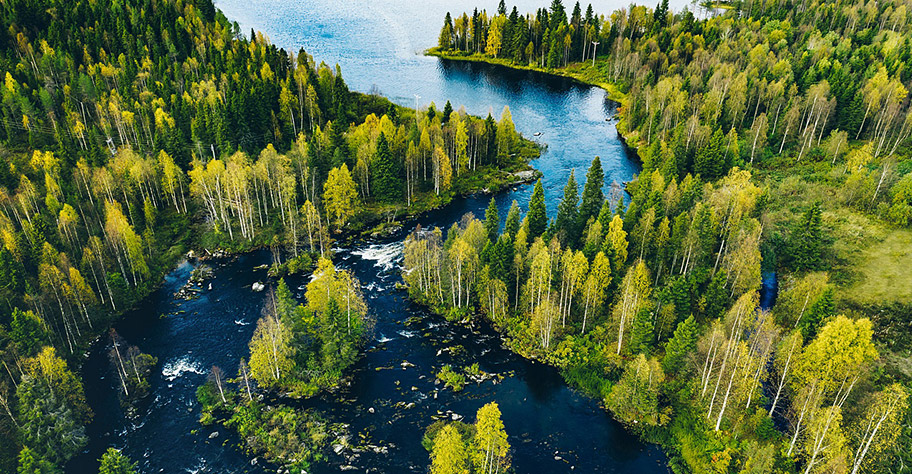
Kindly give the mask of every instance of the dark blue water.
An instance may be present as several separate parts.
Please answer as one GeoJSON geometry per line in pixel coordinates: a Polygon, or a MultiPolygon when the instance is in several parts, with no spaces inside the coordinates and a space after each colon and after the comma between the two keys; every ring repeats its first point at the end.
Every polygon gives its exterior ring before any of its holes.
{"type": "MultiPolygon", "coordinates": [[[[598,403],[569,389],[554,369],[522,359],[506,350],[490,327],[469,328],[451,324],[408,302],[404,293],[395,289],[403,234],[394,239],[337,249],[336,263],[355,272],[378,324],[363,358],[353,367],[350,387],[300,403],[320,411],[330,421],[349,424],[351,435],[365,434],[372,444],[388,448],[386,453],[330,454],[328,463],[315,466],[315,473],[336,472],[345,465],[355,466],[353,472],[426,472],[429,457],[419,443],[424,430],[438,414],[452,412],[472,420],[478,407],[493,400],[500,404],[517,473],[666,473],[665,457],[657,447],[645,445],[623,430],[598,403]],[[437,391],[433,375],[445,364],[463,365],[478,361],[482,370],[505,375],[503,381],[468,385],[464,392],[437,391]],[[396,408],[398,402],[415,404],[412,409],[396,408]]],[[[509,105],[518,130],[530,138],[537,131],[548,149],[533,165],[542,171],[548,209],[554,212],[569,171],[575,169],[580,184],[592,158],[600,155],[606,178],[604,186],[629,180],[638,170],[609,120],[615,109],[603,91],[567,80],[490,66],[442,61],[416,54],[434,43],[444,12],[470,10],[476,2],[435,0],[422,2],[368,1],[314,2],[217,0],[217,5],[246,32],[252,27],[265,32],[276,44],[296,51],[300,47],[329,64],[340,63],[349,86],[362,92],[377,91],[406,106],[434,101],[441,108],[447,99],[474,114],[499,116],[504,105],[509,105]]],[[[185,301],[172,296],[188,278],[193,266],[185,263],[167,276],[162,288],[116,328],[130,343],[159,358],[159,369],[152,378],[152,393],[135,420],[126,420],[117,405],[111,375],[102,350],[92,351],[84,367],[87,397],[96,414],[89,451],[69,465],[68,473],[94,473],[97,459],[108,445],[122,448],[146,473],[215,472],[219,473],[270,472],[262,462],[254,466],[227,429],[201,426],[194,392],[214,364],[233,374],[240,358],[248,356],[247,346],[264,301],[264,294],[251,291],[250,284],[267,280],[265,271],[253,269],[272,260],[266,250],[216,262],[212,288],[196,300],[185,301]]],[[[468,211],[482,216],[489,197],[467,197],[421,218],[418,223],[448,227],[468,211]]],[[[514,198],[525,208],[532,187],[522,186],[496,197],[503,214],[514,198]]],[[[595,2],[600,13],[622,6],[595,2]]],[[[532,10],[542,2],[524,1],[520,11],[532,10]]],[[[288,286],[302,288],[304,278],[291,278],[288,286]]]]}

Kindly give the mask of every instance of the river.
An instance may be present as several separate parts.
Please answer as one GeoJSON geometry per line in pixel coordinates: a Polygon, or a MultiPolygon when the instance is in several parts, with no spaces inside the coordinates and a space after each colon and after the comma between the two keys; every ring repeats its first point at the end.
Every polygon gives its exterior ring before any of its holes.
{"type": "MultiPolygon", "coordinates": [[[[663,452],[628,433],[596,402],[567,387],[555,369],[518,357],[504,348],[490,327],[471,329],[445,321],[410,303],[398,289],[402,234],[392,239],[337,249],[337,264],[354,272],[361,282],[372,313],[377,317],[376,329],[363,358],[353,367],[351,386],[334,394],[324,394],[307,402],[331,421],[350,424],[351,433],[386,449],[386,453],[365,452],[353,460],[329,454],[328,462],[313,466],[316,473],[337,472],[342,465],[353,464],[354,472],[425,473],[429,457],[420,444],[422,434],[435,415],[453,413],[472,419],[481,404],[498,401],[513,450],[513,464],[517,473],[667,473],[663,452]],[[459,366],[478,361],[483,371],[505,375],[503,381],[470,384],[459,394],[434,386],[434,375],[445,363],[459,366]]],[[[447,61],[420,55],[421,50],[434,44],[445,11],[471,10],[476,2],[431,0],[422,2],[366,1],[217,0],[216,4],[246,32],[253,28],[264,32],[279,46],[296,51],[301,46],[318,60],[341,65],[345,80],[353,90],[380,93],[403,105],[435,103],[440,109],[447,100],[473,114],[499,116],[504,104],[510,107],[517,130],[548,145],[546,152],[531,164],[543,172],[547,207],[553,216],[569,171],[574,169],[581,184],[592,157],[600,156],[606,177],[604,187],[629,180],[638,170],[609,120],[615,109],[602,90],[565,79],[493,66],[447,61]]],[[[147,473],[249,473],[271,472],[262,462],[253,466],[228,429],[200,426],[195,391],[215,364],[233,373],[240,358],[248,356],[247,346],[265,297],[251,290],[253,282],[267,282],[265,271],[253,269],[272,260],[266,250],[215,261],[212,288],[190,302],[173,296],[189,277],[193,264],[183,261],[141,308],[129,314],[116,327],[126,340],[160,359],[149,396],[136,420],[126,420],[117,405],[114,385],[103,351],[96,347],[89,355],[83,370],[87,397],[96,415],[88,430],[92,440],[87,452],[69,464],[68,473],[95,473],[98,459],[108,445],[120,448],[147,473]]],[[[468,211],[481,216],[489,198],[481,196],[455,200],[450,206],[419,218],[420,225],[449,226],[468,211]]],[[[503,217],[514,198],[525,209],[532,187],[523,185],[496,197],[503,217]]],[[[596,12],[607,13],[627,2],[596,2],[596,12]]],[[[301,299],[306,278],[296,277],[287,281],[301,299]]],[[[531,11],[543,2],[522,1],[520,12],[531,11]]],[[[496,3],[481,5],[493,11],[496,3]]]]}

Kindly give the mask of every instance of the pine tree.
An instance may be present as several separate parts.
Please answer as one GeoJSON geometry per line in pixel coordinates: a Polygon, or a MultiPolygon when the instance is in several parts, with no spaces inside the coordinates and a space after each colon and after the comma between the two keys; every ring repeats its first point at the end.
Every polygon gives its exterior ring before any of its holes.
{"type": "Polygon", "coordinates": [[[396,165],[393,159],[386,136],[381,132],[377,141],[376,152],[372,164],[373,170],[372,175],[373,179],[372,190],[378,201],[385,202],[394,202],[401,197],[401,184],[397,178],[396,165]]]}
{"type": "Polygon", "coordinates": [[[541,236],[545,231],[547,227],[547,215],[543,189],[541,179],[536,182],[530,202],[528,213],[526,217],[528,228],[529,241],[534,241],[535,238],[541,236]]]}
{"type": "Polygon", "coordinates": [[[645,307],[640,309],[632,321],[629,341],[627,345],[627,350],[632,354],[645,354],[649,356],[654,338],[654,318],[652,308],[645,307]]]}
{"type": "Polygon", "coordinates": [[[686,357],[696,347],[696,343],[699,336],[698,327],[696,321],[692,315],[679,324],[675,330],[672,338],[665,347],[665,355],[662,361],[662,367],[665,373],[670,374],[674,374],[681,368],[686,357]]]}
{"type": "Polygon", "coordinates": [[[136,463],[133,463],[117,449],[112,448],[108,448],[100,460],[99,474],[136,474],[136,463]]]}
{"type": "Polygon", "coordinates": [[[576,242],[578,231],[578,218],[577,214],[578,194],[578,189],[573,170],[572,169],[563,191],[563,197],[558,206],[558,211],[556,216],[554,225],[555,229],[555,234],[558,235],[564,245],[570,245],[576,242]]]}
{"type": "Polygon", "coordinates": [[[512,203],[507,215],[503,234],[512,239],[514,238],[520,227],[520,211],[518,203],[515,199],[512,203]]]}
{"type": "Polygon", "coordinates": [[[489,242],[496,242],[497,240],[500,223],[499,212],[497,207],[495,198],[492,197],[485,212],[485,219],[484,226],[489,242]]]}
{"type": "Polygon", "coordinates": [[[832,287],[827,287],[814,303],[810,307],[797,324],[805,340],[810,340],[814,339],[821,325],[831,318],[836,315],[836,307],[834,299],[834,292],[832,287]]]}
{"type": "Polygon", "coordinates": [[[823,249],[823,238],[821,226],[821,212],[820,203],[815,203],[807,209],[791,231],[790,254],[792,261],[792,267],[797,270],[811,270],[816,269],[821,265],[823,249]]]}
{"type": "MultiPolygon", "coordinates": [[[[583,229],[590,218],[598,216],[605,200],[602,188],[604,181],[604,174],[599,157],[595,157],[592,162],[586,176],[586,183],[585,183],[578,211],[577,229],[583,229]]],[[[607,228],[607,222],[603,222],[603,227],[607,228]]]]}
{"type": "Polygon", "coordinates": [[[445,124],[449,122],[451,114],[453,113],[453,108],[451,103],[448,99],[443,110],[441,120],[441,124],[445,124]]]}
{"type": "Polygon", "coordinates": [[[694,172],[707,181],[711,181],[722,177],[727,171],[727,167],[725,161],[725,137],[721,129],[717,129],[710,139],[708,144],[697,152],[694,165],[694,172]]]}

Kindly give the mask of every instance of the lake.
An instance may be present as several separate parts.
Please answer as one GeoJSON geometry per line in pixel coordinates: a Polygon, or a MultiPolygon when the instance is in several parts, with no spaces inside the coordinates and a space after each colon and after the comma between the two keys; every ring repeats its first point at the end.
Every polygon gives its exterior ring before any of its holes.
{"type": "MultiPolygon", "coordinates": [[[[424,429],[440,416],[474,418],[475,411],[487,402],[498,401],[513,450],[513,464],[517,473],[667,473],[663,452],[626,432],[598,403],[567,387],[556,370],[511,354],[488,326],[469,328],[447,322],[410,303],[394,285],[398,282],[403,233],[395,238],[336,249],[336,263],[357,275],[377,324],[364,356],[352,369],[351,386],[299,403],[320,411],[325,419],[350,425],[350,433],[378,447],[358,454],[328,455],[328,461],[314,466],[313,472],[328,473],[352,465],[352,472],[426,472],[429,456],[420,443],[424,429]],[[434,384],[434,375],[444,364],[463,365],[477,361],[483,371],[504,375],[502,381],[470,384],[457,395],[434,384]]],[[[277,45],[296,52],[301,46],[319,61],[341,65],[344,79],[354,91],[380,93],[405,106],[434,102],[440,109],[447,100],[473,114],[498,116],[507,104],[519,132],[548,146],[533,165],[542,172],[548,210],[553,214],[570,170],[574,170],[581,185],[592,158],[601,156],[607,192],[612,183],[629,181],[639,169],[609,119],[616,109],[602,90],[560,78],[494,66],[445,61],[419,54],[434,44],[446,9],[455,13],[475,7],[473,2],[432,0],[417,4],[389,1],[260,1],[220,0],[215,3],[246,32],[253,28],[265,32],[277,45]]],[[[223,427],[201,427],[195,393],[213,364],[233,373],[240,358],[248,356],[247,346],[266,296],[251,290],[253,282],[268,282],[265,271],[254,268],[272,261],[267,250],[209,262],[216,268],[211,290],[188,302],[173,295],[188,279],[194,264],[183,262],[141,308],[128,315],[116,328],[131,343],[159,358],[158,371],[153,374],[151,395],[135,420],[126,420],[117,405],[112,376],[101,348],[92,351],[84,367],[87,397],[97,416],[88,430],[93,439],[88,452],[69,464],[68,473],[95,472],[97,459],[108,445],[120,448],[146,472],[268,473],[275,468],[256,462],[238,447],[239,440],[223,427]]],[[[409,224],[449,226],[468,211],[481,217],[490,197],[469,196],[409,224]]],[[[503,217],[514,199],[525,209],[532,186],[522,186],[496,196],[503,217]]],[[[306,277],[289,278],[287,282],[301,300],[306,277]]],[[[594,3],[597,12],[608,13],[620,2],[594,3]]],[[[520,13],[542,5],[523,1],[520,13]]],[[[495,2],[482,5],[493,12],[495,2]]]]}

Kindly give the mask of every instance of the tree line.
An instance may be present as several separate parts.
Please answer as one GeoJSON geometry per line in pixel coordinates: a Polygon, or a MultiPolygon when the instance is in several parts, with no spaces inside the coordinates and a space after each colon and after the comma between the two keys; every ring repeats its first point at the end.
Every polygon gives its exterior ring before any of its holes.
{"type": "MultiPolygon", "coordinates": [[[[381,97],[350,92],[338,69],[317,62],[305,52],[279,49],[260,33],[245,35],[207,0],[118,2],[105,1],[15,0],[2,8],[5,48],[0,48],[0,123],[0,354],[5,417],[1,420],[3,470],[14,471],[18,452],[27,447],[36,460],[58,466],[81,449],[86,416],[66,415],[58,405],[35,405],[35,397],[20,394],[32,360],[49,347],[57,357],[74,364],[93,338],[104,333],[118,314],[134,306],[156,286],[161,275],[190,247],[243,249],[269,244],[284,268],[309,269],[329,255],[332,238],[343,230],[363,230],[384,215],[414,213],[448,202],[455,195],[509,175],[539,150],[515,131],[508,108],[499,119],[473,117],[448,103],[441,111],[433,104],[420,110],[398,107],[381,97]],[[49,445],[68,443],[78,449],[49,453],[23,432],[25,422],[51,423],[53,412],[73,426],[60,432],[36,427],[49,445]]],[[[112,372],[125,399],[145,392],[142,373],[150,368],[147,358],[123,359],[133,351],[115,336],[112,372]]],[[[350,359],[353,345],[341,339],[326,342],[350,359]]],[[[83,409],[73,404],[67,413],[81,414],[83,409]]]]}
{"type": "Polygon", "coordinates": [[[711,181],[725,176],[731,168],[759,165],[778,167],[830,162],[835,180],[843,185],[839,201],[901,227],[912,223],[909,168],[905,156],[912,130],[912,110],[909,106],[910,58],[912,47],[908,7],[903,2],[785,1],[736,1],[722,14],[707,5],[672,13],[665,0],[653,9],[638,4],[604,15],[595,15],[590,6],[583,15],[577,2],[569,16],[561,0],[554,0],[550,6],[524,16],[515,9],[508,15],[502,1],[495,15],[483,11],[444,20],[437,51],[445,55],[475,55],[517,65],[553,69],[563,68],[589,82],[610,83],[623,93],[619,130],[639,147],[646,171],[660,170],[667,179],[693,173],[711,181]]]}
{"type": "Polygon", "coordinates": [[[306,304],[298,304],[285,282],[281,279],[266,299],[262,314],[249,344],[249,359],[241,359],[234,376],[217,366],[212,367],[206,383],[198,388],[197,397],[203,408],[202,423],[207,424],[219,422],[237,431],[245,443],[246,450],[257,456],[261,455],[271,462],[295,469],[308,469],[328,440],[329,426],[314,413],[285,406],[275,409],[266,405],[264,395],[274,395],[296,397],[311,397],[321,389],[336,385],[342,378],[346,369],[358,359],[361,347],[371,333],[373,324],[358,281],[349,271],[336,268],[328,258],[320,258],[305,294],[306,304]]]}
{"type": "Polygon", "coordinates": [[[734,167],[721,179],[710,183],[688,174],[679,182],[655,170],[628,184],[631,198],[626,206],[620,193],[605,199],[600,159],[593,160],[581,197],[572,173],[554,219],[548,220],[541,183],[537,184],[524,217],[515,202],[503,221],[492,201],[482,221],[469,214],[446,231],[417,228],[405,241],[404,275],[411,297],[452,318],[463,319],[479,314],[500,328],[512,349],[558,366],[569,381],[603,400],[614,416],[634,431],[669,448],[672,464],[692,472],[888,472],[908,441],[903,426],[908,410],[908,388],[878,371],[872,322],[866,317],[848,318],[837,310],[826,272],[813,271],[824,246],[818,207],[809,208],[785,238],[798,279],[784,288],[780,301],[771,311],[758,305],[764,254],[761,228],[767,213],[765,192],[751,181],[751,172],[734,167]]]}

